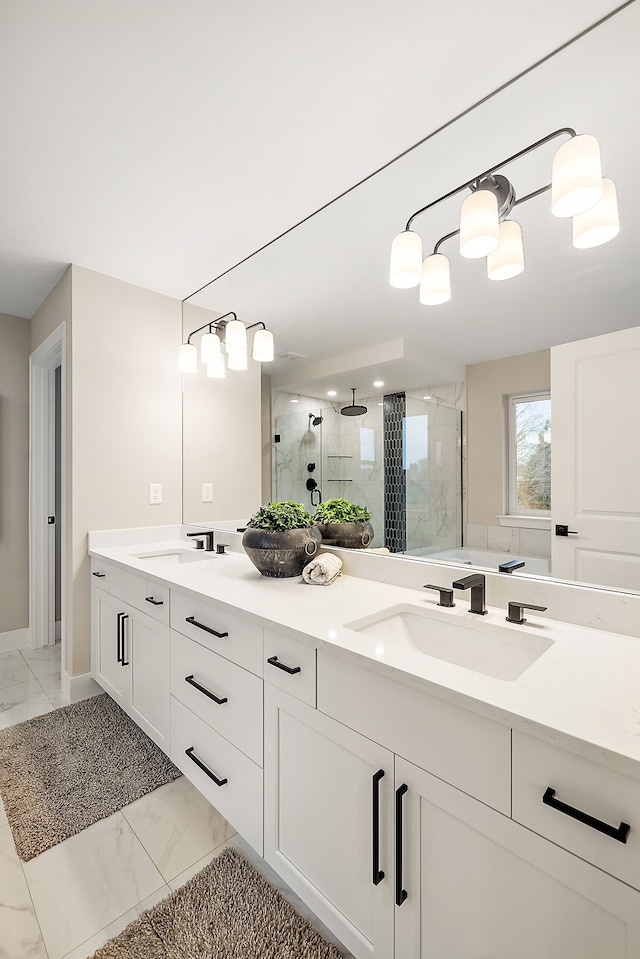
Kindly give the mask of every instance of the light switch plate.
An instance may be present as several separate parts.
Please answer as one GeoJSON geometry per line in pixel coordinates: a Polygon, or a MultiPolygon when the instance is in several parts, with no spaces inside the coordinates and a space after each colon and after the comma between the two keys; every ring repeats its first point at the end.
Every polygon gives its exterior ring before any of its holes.
{"type": "Polygon", "coordinates": [[[162,503],[162,483],[149,483],[149,505],[158,505],[162,503]]]}
{"type": "Polygon", "coordinates": [[[202,483],[202,503],[208,503],[213,502],[213,483],[202,483]]]}

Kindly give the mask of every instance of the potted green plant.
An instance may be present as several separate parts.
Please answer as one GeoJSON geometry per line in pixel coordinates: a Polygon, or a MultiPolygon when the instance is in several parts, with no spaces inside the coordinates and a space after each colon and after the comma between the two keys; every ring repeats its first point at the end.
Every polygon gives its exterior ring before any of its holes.
{"type": "Polygon", "coordinates": [[[303,569],[317,553],[322,541],[321,534],[314,522],[313,518],[301,504],[289,501],[271,503],[261,507],[249,520],[242,541],[245,552],[263,576],[282,578],[301,575],[303,569]]]}
{"type": "Polygon", "coordinates": [[[371,514],[366,508],[353,503],[343,498],[334,498],[321,503],[317,508],[313,517],[321,533],[323,546],[337,546],[351,548],[367,548],[374,537],[374,531],[370,522],[371,514]]]}

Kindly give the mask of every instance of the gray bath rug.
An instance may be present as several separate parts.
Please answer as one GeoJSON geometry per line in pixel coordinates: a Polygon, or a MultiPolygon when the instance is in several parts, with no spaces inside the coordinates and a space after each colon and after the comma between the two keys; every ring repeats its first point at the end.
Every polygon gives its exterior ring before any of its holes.
{"type": "Polygon", "coordinates": [[[107,694],[103,694],[50,712],[0,732],[0,791],[18,855],[22,860],[27,861],[120,809],[124,806],[181,775],[168,758],[107,694]]]}
{"type": "Polygon", "coordinates": [[[340,951],[325,941],[233,848],[228,848],[203,870],[178,890],[135,920],[119,935],[95,952],[93,959],[221,959],[342,959],[340,951]]]}

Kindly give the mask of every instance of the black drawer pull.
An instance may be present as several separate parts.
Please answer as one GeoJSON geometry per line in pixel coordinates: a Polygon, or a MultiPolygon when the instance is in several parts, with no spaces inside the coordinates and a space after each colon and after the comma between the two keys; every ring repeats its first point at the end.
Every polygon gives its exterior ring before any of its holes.
{"type": "Polygon", "coordinates": [[[292,667],[278,661],[277,656],[273,656],[267,659],[267,663],[280,669],[291,675],[293,675],[301,672],[301,666],[292,667]]]}
{"type": "Polygon", "coordinates": [[[210,779],[212,779],[217,786],[223,786],[228,782],[228,778],[221,779],[216,776],[205,764],[194,755],[194,747],[190,747],[184,751],[189,759],[193,761],[210,779]]]}
{"type": "Polygon", "coordinates": [[[194,680],[194,674],[185,677],[185,681],[216,703],[221,704],[228,702],[228,698],[224,697],[220,698],[194,680]]]}
{"type": "Polygon", "coordinates": [[[380,864],[380,828],[379,787],[380,780],[385,776],[384,770],[380,769],[372,776],[372,827],[373,831],[372,838],[372,881],[374,885],[377,885],[383,880],[385,875],[384,871],[379,868],[380,864]]]}
{"type": "Polygon", "coordinates": [[[126,636],[125,621],[129,619],[129,615],[125,613],[120,613],[121,619],[121,665],[124,667],[130,665],[129,661],[125,659],[125,652],[126,636]]]}
{"type": "Polygon", "coordinates": [[[548,786],[542,798],[543,803],[616,840],[623,843],[626,843],[630,830],[630,825],[622,821],[618,827],[612,826],[573,807],[560,801],[555,798],[555,789],[548,786]]]}
{"type": "Polygon", "coordinates": [[[120,665],[123,659],[122,646],[122,619],[124,615],[123,611],[122,612],[117,613],[117,661],[120,665]]]}
{"type": "Polygon", "coordinates": [[[102,572],[93,571],[92,574],[94,577],[101,578],[105,578],[106,574],[102,572]]]}
{"type": "Polygon", "coordinates": [[[197,621],[194,616],[186,617],[186,622],[219,638],[223,638],[229,636],[228,632],[220,632],[208,626],[197,621]]]}
{"type": "Polygon", "coordinates": [[[155,606],[158,606],[163,605],[163,601],[154,599],[154,597],[150,596],[149,597],[145,597],[145,601],[155,606]]]}
{"type": "Polygon", "coordinates": [[[396,850],[395,857],[396,868],[395,887],[396,885],[395,897],[396,905],[400,906],[404,903],[408,896],[407,892],[403,887],[403,808],[402,799],[404,795],[408,790],[407,784],[402,784],[396,791],[395,822],[395,838],[396,850]]]}

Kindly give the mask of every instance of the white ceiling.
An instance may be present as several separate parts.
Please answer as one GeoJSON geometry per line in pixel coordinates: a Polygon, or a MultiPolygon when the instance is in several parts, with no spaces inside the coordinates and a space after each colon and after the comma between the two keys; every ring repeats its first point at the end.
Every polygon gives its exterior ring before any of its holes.
{"type": "MultiPolygon", "coordinates": [[[[489,9],[472,0],[431,3],[420,0],[324,0],[323,4],[298,1],[132,0],[3,0],[0,9],[0,312],[31,317],[70,261],[181,299],[514,77],[616,8],[610,0],[494,0],[489,9]]],[[[438,194],[442,182],[468,177],[467,141],[439,168],[423,170],[426,195],[438,194]]],[[[525,133],[520,113],[506,113],[501,136],[485,144],[489,161],[519,146],[525,133]]],[[[546,103],[527,102],[526,112],[534,135],[549,128],[546,103]]],[[[324,318],[319,317],[300,340],[300,353],[320,349],[324,318]]],[[[277,332],[283,348],[296,349],[295,324],[284,312],[277,332]]],[[[398,231],[408,210],[405,196],[395,209],[386,211],[398,231]]],[[[357,248],[339,250],[340,238],[334,238],[339,252],[357,265],[357,248]]],[[[636,105],[617,119],[635,128],[636,105]]],[[[617,168],[619,158],[607,143],[606,162],[617,168]]],[[[581,116],[561,118],[582,127],[581,116]]]]}

